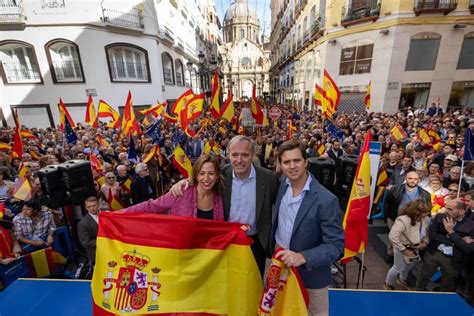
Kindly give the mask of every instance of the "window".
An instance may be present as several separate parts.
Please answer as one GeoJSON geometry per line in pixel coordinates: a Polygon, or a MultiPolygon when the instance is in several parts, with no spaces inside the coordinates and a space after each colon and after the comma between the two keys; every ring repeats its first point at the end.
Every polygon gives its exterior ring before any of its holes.
{"type": "Polygon", "coordinates": [[[407,71],[413,71],[434,70],[440,43],[441,35],[434,33],[420,33],[412,36],[405,69],[407,71]]]}
{"type": "Polygon", "coordinates": [[[176,82],[178,86],[183,86],[184,84],[184,71],[182,62],[178,59],[175,60],[176,78],[176,82]]]}
{"type": "Polygon", "coordinates": [[[53,82],[57,83],[70,82],[84,82],[82,67],[78,46],[74,43],[67,40],[61,40],[55,40],[50,42],[45,45],[46,53],[53,79],[53,82]]]}
{"type": "Polygon", "coordinates": [[[173,85],[175,84],[174,77],[174,73],[173,60],[170,54],[165,52],[161,54],[162,62],[163,73],[164,83],[167,84],[173,85]]]}
{"type": "Polygon", "coordinates": [[[4,41],[0,43],[0,50],[1,72],[5,84],[10,83],[42,83],[42,80],[33,46],[24,42],[14,41],[4,41]]]}
{"type": "Polygon", "coordinates": [[[365,43],[361,42],[359,45],[346,47],[342,49],[341,54],[340,71],[340,75],[348,75],[357,74],[370,73],[371,69],[371,64],[373,49],[374,44],[365,43]]]}
{"type": "Polygon", "coordinates": [[[250,69],[251,67],[251,62],[250,58],[246,57],[245,57],[241,59],[241,64],[244,70],[245,69],[250,69]]]}
{"type": "Polygon", "coordinates": [[[240,37],[242,40],[245,36],[245,31],[242,27],[240,30],[240,37]]]}
{"type": "Polygon", "coordinates": [[[108,62],[111,80],[113,82],[151,82],[149,74],[149,67],[147,51],[139,47],[129,44],[120,43],[106,46],[106,54],[108,62]]]}
{"type": "Polygon", "coordinates": [[[458,62],[457,69],[474,69],[474,32],[472,32],[465,35],[458,62]]]}

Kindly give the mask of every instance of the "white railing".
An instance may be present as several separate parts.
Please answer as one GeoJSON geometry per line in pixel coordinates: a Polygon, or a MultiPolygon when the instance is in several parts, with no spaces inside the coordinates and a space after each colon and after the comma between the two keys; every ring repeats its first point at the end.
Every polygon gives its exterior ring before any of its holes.
{"type": "Polygon", "coordinates": [[[103,17],[103,22],[123,27],[138,29],[144,29],[142,14],[141,10],[134,8],[130,9],[130,11],[126,12],[118,11],[113,9],[102,7],[103,17]]]}
{"type": "Polygon", "coordinates": [[[9,0],[0,0],[0,22],[22,21],[26,19],[23,13],[23,9],[22,2],[21,0],[17,1],[9,0]]]}

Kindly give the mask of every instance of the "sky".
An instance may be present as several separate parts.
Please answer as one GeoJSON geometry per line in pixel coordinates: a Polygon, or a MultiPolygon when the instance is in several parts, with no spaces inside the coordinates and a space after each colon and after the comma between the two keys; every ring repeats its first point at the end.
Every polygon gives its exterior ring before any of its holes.
{"type": "MultiPolygon", "coordinates": [[[[261,31],[263,31],[264,25],[265,22],[265,34],[270,36],[271,30],[271,19],[270,4],[270,0],[247,0],[248,3],[256,10],[258,18],[259,18],[261,26],[261,31]]],[[[222,23],[224,18],[225,12],[226,10],[234,0],[215,0],[217,13],[222,23]]]]}

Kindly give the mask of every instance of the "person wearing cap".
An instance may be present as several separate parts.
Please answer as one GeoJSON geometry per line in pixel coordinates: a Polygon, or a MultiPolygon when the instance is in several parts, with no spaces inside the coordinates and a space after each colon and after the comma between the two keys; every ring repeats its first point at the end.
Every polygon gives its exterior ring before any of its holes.
{"type": "Polygon", "coordinates": [[[425,164],[425,156],[424,158],[425,148],[421,145],[417,145],[416,147],[415,145],[414,151],[413,164],[412,164],[415,169],[417,169],[425,164]]]}
{"type": "Polygon", "coordinates": [[[442,168],[444,168],[444,161],[447,156],[453,154],[455,150],[456,149],[452,146],[447,144],[442,148],[442,153],[441,153],[437,155],[433,158],[433,162],[435,162],[442,168]]]}
{"type": "Polygon", "coordinates": [[[37,204],[33,200],[29,200],[24,203],[21,213],[14,217],[13,222],[14,226],[13,231],[15,237],[22,247],[24,251],[29,252],[36,250],[45,246],[51,246],[54,241],[53,234],[56,228],[51,212],[47,210],[44,210],[37,204]]]}
{"type": "Polygon", "coordinates": [[[450,154],[446,156],[444,160],[443,175],[444,178],[449,177],[450,169],[455,166],[458,160],[457,156],[453,154],[450,154]]]}
{"type": "MultiPolygon", "coordinates": [[[[444,177],[443,181],[443,185],[444,187],[448,187],[451,183],[459,184],[461,172],[461,167],[457,166],[454,166],[450,168],[448,177],[444,177]]],[[[466,179],[462,179],[460,185],[461,183],[461,188],[464,192],[469,190],[469,184],[464,180],[466,179]]]]}

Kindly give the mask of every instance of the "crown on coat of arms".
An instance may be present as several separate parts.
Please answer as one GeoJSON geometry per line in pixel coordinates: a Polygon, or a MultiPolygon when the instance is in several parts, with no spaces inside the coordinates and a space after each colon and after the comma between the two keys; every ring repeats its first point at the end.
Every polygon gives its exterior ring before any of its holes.
{"type": "Polygon", "coordinates": [[[140,270],[144,269],[149,263],[150,262],[150,258],[149,257],[138,252],[137,252],[135,248],[132,252],[127,251],[122,253],[121,257],[127,267],[134,267],[139,269],[140,270]]]}

